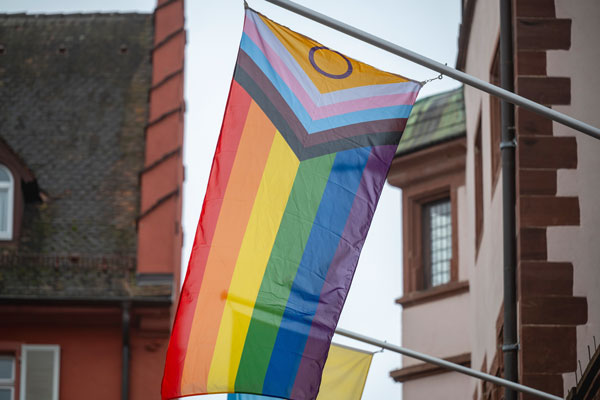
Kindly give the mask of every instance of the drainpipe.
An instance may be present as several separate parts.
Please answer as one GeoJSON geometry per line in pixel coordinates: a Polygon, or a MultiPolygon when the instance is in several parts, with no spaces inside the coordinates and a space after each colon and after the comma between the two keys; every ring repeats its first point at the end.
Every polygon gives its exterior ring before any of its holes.
{"type": "Polygon", "coordinates": [[[131,304],[127,301],[122,303],[122,341],[123,345],[122,352],[122,381],[121,400],[128,400],[129,396],[129,372],[130,350],[130,345],[129,341],[130,333],[130,310],[131,304]]]}
{"type": "MultiPolygon", "coordinates": [[[[516,271],[516,234],[515,159],[515,153],[516,147],[514,106],[502,99],[501,106],[502,136],[501,146],[503,179],[503,243],[504,283],[504,315],[503,338],[504,371],[505,379],[518,383],[518,370],[517,357],[519,348],[517,334],[516,271]]],[[[513,41],[512,34],[512,13],[511,0],[500,0],[500,65],[501,87],[514,93],[513,41]]],[[[506,387],[504,399],[509,400],[517,400],[517,392],[506,387]]]]}

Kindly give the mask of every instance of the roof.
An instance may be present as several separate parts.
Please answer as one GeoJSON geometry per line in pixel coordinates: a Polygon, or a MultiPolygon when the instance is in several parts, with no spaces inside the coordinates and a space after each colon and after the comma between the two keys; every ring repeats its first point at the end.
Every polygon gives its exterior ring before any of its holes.
{"type": "Polygon", "coordinates": [[[404,155],[443,142],[466,135],[464,99],[463,86],[458,88],[418,100],[414,105],[395,156],[404,155]]]}
{"type": "MultiPolygon", "coordinates": [[[[19,269],[27,268],[29,276],[38,267],[43,276],[44,263],[26,262],[37,258],[77,259],[79,264],[90,264],[89,260],[105,260],[103,268],[94,269],[94,279],[65,278],[68,274],[54,274],[61,282],[48,282],[35,290],[56,295],[69,293],[68,283],[83,293],[93,287],[107,288],[116,282],[104,285],[106,266],[114,261],[120,280],[135,260],[137,245],[136,221],[140,200],[139,173],[143,168],[145,143],[144,132],[148,116],[148,95],[151,84],[152,67],[150,58],[154,36],[152,14],[62,14],[50,15],[0,14],[0,137],[20,157],[36,178],[44,202],[29,202],[25,204],[21,231],[17,249],[1,248],[3,254],[15,253],[0,260],[1,266],[17,268],[12,273],[5,269],[0,274],[0,293],[5,293],[19,282],[7,282],[7,275],[19,280],[19,269]]],[[[61,261],[56,268],[69,264],[61,261]]]]}
{"type": "Polygon", "coordinates": [[[148,299],[161,299],[165,302],[171,301],[172,282],[168,280],[154,284],[144,284],[139,282],[135,273],[136,267],[134,258],[124,257],[92,257],[40,255],[10,255],[0,255],[0,301],[8,299],[15,300],[65,299],[75,300],[94,299],[100,300],[121,299],[141,300],[148,299]]]}

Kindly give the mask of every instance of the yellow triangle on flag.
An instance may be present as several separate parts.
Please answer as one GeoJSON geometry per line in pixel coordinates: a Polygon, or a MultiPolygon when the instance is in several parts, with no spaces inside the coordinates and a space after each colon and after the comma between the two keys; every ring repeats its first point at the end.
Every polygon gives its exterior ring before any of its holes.
{"type": "Polygon", "coordinates": [[[337,344],[332,344],[324,367],[321,384],[317,400],[335,400],[339,399],[354,400],[360,400],[361,398],[373,355],[373,353],[337,344]]]}

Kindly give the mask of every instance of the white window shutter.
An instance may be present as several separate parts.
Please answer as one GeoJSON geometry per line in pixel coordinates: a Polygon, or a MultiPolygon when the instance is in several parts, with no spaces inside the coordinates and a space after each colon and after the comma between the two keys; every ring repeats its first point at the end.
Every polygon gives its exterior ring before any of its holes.
{"type": "Polygon", "coordinates": [[[20,400],[35,400],[39,399],[58,400],[58,393],[60,361],[60,347],[57,345],[22,345],[22,352],[20,396],[20,400]]]}
{"type": "Polygon", "coordinates": [[[0,240],[12,240],[14,204],[13,205],[14,197],[14,179],[9,169],[0,163],[0,240]]]}

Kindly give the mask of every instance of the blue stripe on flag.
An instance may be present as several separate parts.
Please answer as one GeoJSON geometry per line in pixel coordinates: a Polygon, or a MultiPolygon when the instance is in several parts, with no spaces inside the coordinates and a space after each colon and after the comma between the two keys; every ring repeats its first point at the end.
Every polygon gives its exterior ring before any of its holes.
{"type": "Polygon", "coordinates": [[[290,395],[315,313],[318,305],[321,291],[331,262],[336,251],[351,210],[370,152],[372,148],[357,148],[337,153],[336,157],[300,263],[293,283],[273,350],[263,386],[263,393],[274,393],[290,395]]]}

